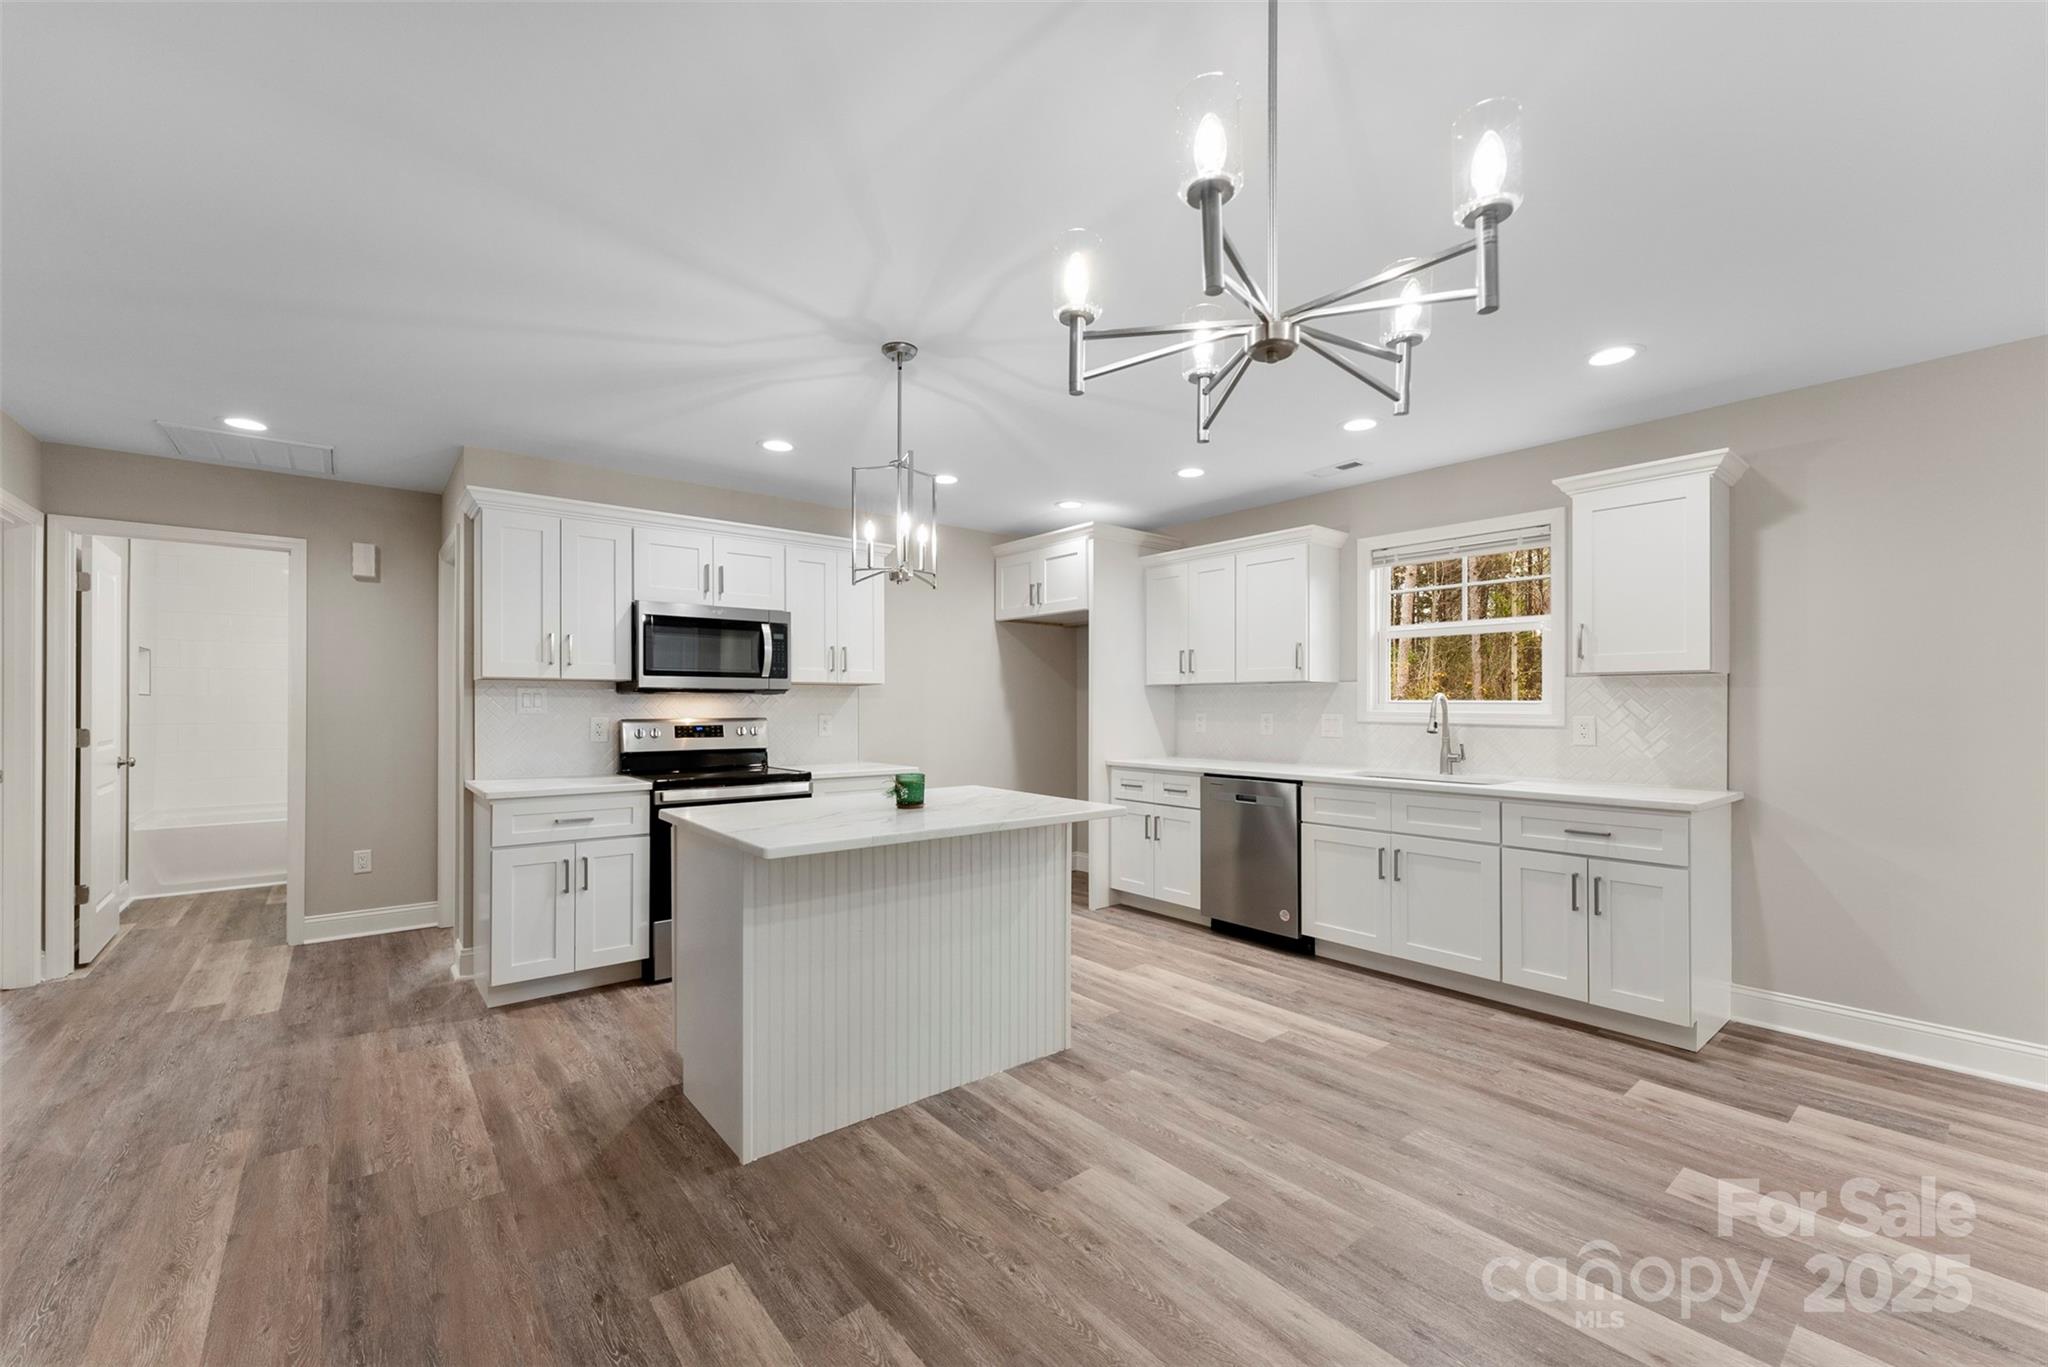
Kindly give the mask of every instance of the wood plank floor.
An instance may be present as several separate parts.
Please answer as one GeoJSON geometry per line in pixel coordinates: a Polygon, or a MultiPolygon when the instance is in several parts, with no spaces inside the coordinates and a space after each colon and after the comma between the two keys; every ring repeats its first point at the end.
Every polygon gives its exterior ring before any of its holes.
{"type": "MultiPolygon", "coordinates": [[[[622,987],[491,1012],[450,976],[447,934],[429,931],[287,949],[278,894],[259,890],[147,902],[88,974],[0,998],[0,1354],[9,1363],[1502,1363],[1981,1364],[2048,1360],[2048,1100],[2036,1094],[1739,1027],[1693,1058],[1135,914],[1076,912],[1072,1050],[739,1168],[680,1095],[666,988],[622,987]],[[1972,1303],[1957,1312],[1808,1308],[1827,1280],[1809,1257],[1967,1257],[1972,1303]],[[1974,1198],[1973,1229],[1886,1239],[1847,1231],[1837,1192],[1854,1177],[1913,1194],[1926,1180],[1974,1198]],[[1810,1230],[1773,1234],[1790,1208],[1769,1193],[1827,1192],[1810,1230]],[[1693,1278],[1695,1304],[1666,1297],[1657,1259],[1693,1278]],[[1730,1227],[1716,1227],[1721,1181],[1760,1183],[1762,1194],[1729,1199],[1730,1227]],[[1640,1274],[1612,1298],[1599,1258],[1640,1274]]],[[[1875,1304],[1879,1267],[1848,1288],[1875,1304]]]]}

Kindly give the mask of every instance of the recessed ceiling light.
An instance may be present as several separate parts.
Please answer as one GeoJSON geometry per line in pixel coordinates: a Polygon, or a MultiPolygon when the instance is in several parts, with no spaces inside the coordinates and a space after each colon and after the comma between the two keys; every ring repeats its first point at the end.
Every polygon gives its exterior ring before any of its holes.
{"type": "Polygon", "coordinates": [[[260,433],[268,430],[266,423],[250,417],[242,416],[230,416],[222,419],[223,423],[228,427],[243,431],[260,433]]]}
{"type": "Polygon", "coordinates": [[[1628,361],[1637,355],[1641,349],[1637,344],[1617,344],[1601,348],[1593,352],[1588,358],[1588,364],[1595,367],[1605,367],[1619,364],[1628,361]]]}
{"type": "Polygon", "coordinates": [[[1076,510],[1085,507],[1084,501],[1068,499],[1059,501],[1055,506],[1062,510],[1076,510]]]}
{"type": "Polygon", "coordinates": [[[951,486],[958,483],[958,476],[951,474],[938,474],[934,476],[934,482],[939,485],[951,486]]]}
{"type": "Polygon", "coordinates": [[[1355,433],[1367,431],[1377,427],[1377,420],[1370,417],[1358,417],[1347,421],[1342,424],[1343,431],[1355,433]]]}
{"type": "Polygon", "coordinates": [[[1199,467],[1190,466],[1179,469],[1176,473],[1181,479],[1196,479],[1204,476],[1205,470],[1199,467]]]}
{"type": "Polygon", "coordinates": [[[766,451],[779,454],[791,452],[794,448],[793,443],[785,439],[777,438],[768,438],[760,441],[759,446],[766,451]]]}

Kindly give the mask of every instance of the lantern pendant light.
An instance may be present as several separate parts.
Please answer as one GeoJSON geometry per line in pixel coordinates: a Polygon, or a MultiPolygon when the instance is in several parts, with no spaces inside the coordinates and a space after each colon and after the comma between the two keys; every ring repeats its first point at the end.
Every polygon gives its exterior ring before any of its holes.
{"type": "Polygon", "coordinates": [[[936,589],[938,533],[934,476],[915,469],[914,453],[903,444],[903,368],[918,352],[916,345],[901,340],[884,343],[882,353],[894,363],[896,371],[896,458],[885,465],[853,468],[851,475],[851,581],[856,584],[880,575],[892,583],[921,582],[936,589]]]}

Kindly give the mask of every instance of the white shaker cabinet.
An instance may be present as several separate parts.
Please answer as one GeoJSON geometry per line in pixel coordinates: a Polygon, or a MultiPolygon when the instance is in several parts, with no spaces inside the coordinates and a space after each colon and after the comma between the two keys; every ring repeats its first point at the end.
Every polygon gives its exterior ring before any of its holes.
{"type": "Polygon", "coordinates": [[[1501,857],[1501,982],[1582,1002],[1587,1000],[1588,932],[1590,885],[1585,858],[1505,848],[1501,857]]]}
{"type": "Polygon", "coordinates": [[[1579,675],[1728,671],[1728,518],[1729,490],[1747,466],[1729,451],[1721,450],[1559,479],[1555,485],[1571,497],[1568,644],[1570,669],[1579,675]]]}
{"type": "Polygon", "coordinates": [[[997,615],[999,619],[1070,618],[1087,613],[1090,595],[1090,538],[1084,534],[1069,536],[999,557],[997,564],[997,615]]]}
{"type": "Polygon", "coordinates": [[[634,529],[634,598],[653,603],[699,604],[712,602],[713,535],[709,530],[680,526],[642,526],[634,529]]]}
{"type": "Polygon", "coordinates": [[[786,590],[790,624],[790,676],[792,683],[872,684],[884,681],[882,578],[876,576],[857,585],[851,581],[851,554],[846,548],[795,542],[786,551],[786,590]]]}
{"type": "Polygon", "coordinates": [[[624,963],[639,963],[650,954],[651,841],[644,836],[576,843],[574,851],[576,949],[574,969],[583,970],[624,963]]]}
{"type": "Polygon", "coordinates": [[[1236,682],[1237,674],[1238,603],[1236,557],[1225,554],[1154,564],[1145,569],[1146,683],[1152,685],[1236,682]]]}
{"type": "Polygon", "coordinates": [[[631,676],[632,530],[623,524],[573,519],[509,509],[485,508],[480,515],[477,609],[477,678],[623,680],[631,676]]]}
{"type": "Polygon", "coordinates": [[[782,611],[786,605],[786,567],[784,543],[768,538],[720,534],[714,537],[712,570],[713,600],[721,606],[782,611]]]}
{"type": "Polygon", "coordinates": [[[1135,803],[1115,798],[1127,810],[1111,821],[1111,886],[1118,891],[1198,910],[1200,902],[1201,845],[1199,808],[1135,803]]]}
{"type": "Polygon", "coordinates": [[[1495,981],[1500,979],[1500,849],[1493,845],[1399,835],[1392,838],[1391,927],[1387,952],[1401,958],[1495,981]]]}
{"type": "Polygon", "coordinates": [[[1385,953],[1389,951],[1392,882],[1389,867],[1393,838],[1384,832],[1303,823],[1301,830],[1301,893],[1305,934],[1355,948],[1385,953]]]}
{"type": "Polygon", "coordinates": [[[573,843],[524,845],[491,852],[491,920],[490,977],[493,984],[513,983],[574,972],[576,949],[575,918],[576,896],[572,885],[573,843]]]}
{"type": "Polygon", "coordinates": [[[1687,870],[1595,859],[1587,861],[1591,915],[1588,931],[1588,1000],[1595,1005],[1680,1024],[1690,1023],[1695,1018],[1690,993],[1690,912],[1687,870]]]}
{"type": "Polygon", "coordinates": [[[1338,675],[1339,615],[1337,585],[1338,552],[1345,535],[1328,528],[1304,527],[1144,557],[1146,625],[1146,683],[1153,685],[1209,683],[1336,682],[1338,675]]]}

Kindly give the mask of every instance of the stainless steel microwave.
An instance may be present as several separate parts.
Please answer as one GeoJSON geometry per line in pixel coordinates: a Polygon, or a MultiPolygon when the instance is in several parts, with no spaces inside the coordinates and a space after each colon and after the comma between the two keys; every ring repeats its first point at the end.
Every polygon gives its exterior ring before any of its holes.
{"type": "Polygon", "coordinates": [[[733,608],[701,604],[638,602],[634,604],[633,691],[671,690],[769,692],[789,689],[789,615],[786,611],[733,608]]]}

